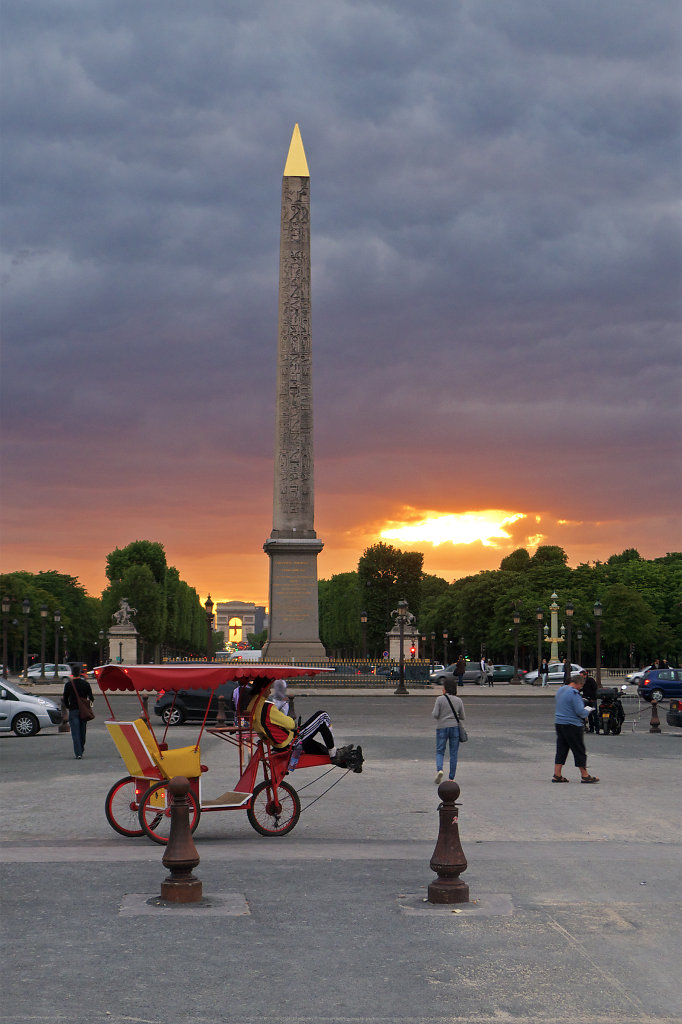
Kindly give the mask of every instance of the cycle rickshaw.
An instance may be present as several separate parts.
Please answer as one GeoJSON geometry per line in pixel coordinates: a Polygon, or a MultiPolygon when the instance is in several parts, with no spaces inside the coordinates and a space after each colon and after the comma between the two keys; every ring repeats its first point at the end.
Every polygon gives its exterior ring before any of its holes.
{"type": "Polygon", "coordinates": [[[176,775],[186,776],[191,784],[188,795],[191,831],[195,830],[202,814],[214,811],[245,810],[251,826],[263,836],[283,836],[294,828],[302,814],[298,792],[285,777],[289,772],[309,767],[334,768],[328,754],[300,753],[295,764],[291,748],[279,752],[256,733],[248,719],[236,716],[233,725],[206,726],[216,688],[225,682],[244,683],[258,679],[309,677],[332,671],[324,668],[283,665],[259,665],[238,663],[234,665],[106,665],[94,669],[95,675],[112,718],[105,722],[129,774],[113,784],[106,798],[105,811],[108,822],[115,831],[126,837],[146,836],[160,844],[167,844],[170,832],[170,798],[167,783],[176,775]],[[171,749],[167,742],[168,724],[157,742],[143,696],[162,690],[175,691],[191,689],[210,690],[211,695],[197,739],[193,745],[171,749]],[[239,759],[239,778],[232,789],[210,798],[204,791],[203,776],[209,769],[201,763],[200,742],[204,731],[236,747],[239,759]],[[109,700],[109,694],[135,692],[140,703],[141,715],[132,721],[117,721],[109,700]]]}

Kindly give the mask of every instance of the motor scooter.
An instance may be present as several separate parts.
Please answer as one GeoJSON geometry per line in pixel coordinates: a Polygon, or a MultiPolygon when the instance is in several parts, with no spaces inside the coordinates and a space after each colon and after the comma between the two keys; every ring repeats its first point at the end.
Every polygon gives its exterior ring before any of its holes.
{"type": "Polygon", "coordinates": [[[622,704],[622,694],[626,687],[621,688],[616,687],[599,689],[597,693],[598,705],[594,718],[595,732],[603,732],[605,736],[610,733],[614,735],[620,735],[625,716],[622,704]]]}

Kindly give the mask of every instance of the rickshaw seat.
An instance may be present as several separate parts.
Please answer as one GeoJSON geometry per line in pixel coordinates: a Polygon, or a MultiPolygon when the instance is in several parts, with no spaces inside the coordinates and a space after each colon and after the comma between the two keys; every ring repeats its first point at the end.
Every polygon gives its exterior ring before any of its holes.
{"type": "Polygon", "coordinates": [[[192,746],[161,751],[151,731],[142,717],[132,722],[109,722],[105,723],[124,762],[131,776],[160,779],[169,779],[176,775],[192,778],[201,775],[200,752],[192,746]]]}

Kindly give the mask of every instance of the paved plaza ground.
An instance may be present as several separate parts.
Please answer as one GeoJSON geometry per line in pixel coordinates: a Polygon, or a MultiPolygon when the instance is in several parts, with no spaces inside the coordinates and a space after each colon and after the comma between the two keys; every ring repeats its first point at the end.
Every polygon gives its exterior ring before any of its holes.
{"type": "MultiPolygon", "coordinates": [[[[197,870],[209,906],[199,909],[149,908],[145,899],[160,894],[163,849],[144,839],[125,839],[111,831],[103,811],[109,785],[126,772],[104,726],[104,704],[99,698],[83,761],[73,760],[70,737],[49,729],[30,739],[2,737],[2,915],[4,942],[0,1022],[30,1024],[174,1024],[224,1022],[239,1024],[501,1024],[567,1022],[638,1024],[680,1021],[680,762],[682,731],[663,726],[663,735],[649,735],[649,707],[637,718],[637,701],[629,701],[626,727],[620,737],[588,736],[589,769],[601,778],[599,786],[581,786],[577,769],[567,766],[571,785],[551,785],[554,746],[552,697],[526,687],[485,692],[463,688],[470,742],[462,747],[457,779],[461,787],[460,831],[473,903],[457,912],[424,904],[438,827],[431,693],[298,696],[295,711],[305,716],[324,705],[331,713],[338,742],[361,742],[368,762],[362,775],[351,774],[306,812],[291,835],[276,840],[258,837],[241,811],[203,815],[195,839],[201,862],[197,870]]],[[[204,788],[221,792],[235,782],[235,756],[219,739],[203,739],[204,788]]],[[[184,727],[172,733],[173,746],[192,741],[197,728],[184,727]]],[[[117,716],[132,717],[132,698],[117,697],[117,716]]],[[[298,790],[316,774],[305,770],[294,777],[298,790]]],[[[301,793],[302,799],[321,790],[319,783],[301,793]]]]}

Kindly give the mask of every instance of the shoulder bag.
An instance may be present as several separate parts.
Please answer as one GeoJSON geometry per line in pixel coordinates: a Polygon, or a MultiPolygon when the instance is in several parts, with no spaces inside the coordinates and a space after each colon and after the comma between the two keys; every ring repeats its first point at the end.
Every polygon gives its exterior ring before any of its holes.
{"type": "Polygon", "coordinates": [[[89,701],[81,696],[78,692],[77,688],[73,679],[72,680],[72,684],[77,702],[80,720],[86,722],[95,719],[95,714],[89,701]]]}
{"type": "Polygon", "coordinates": [[[454,706],[450,700],[449,696],[445,694],[446,698],[457,721],[459,730],[459,739],[460,743],[468,742],[468,735],[464,726],[461,722],[454,707],[454,706]]]}

